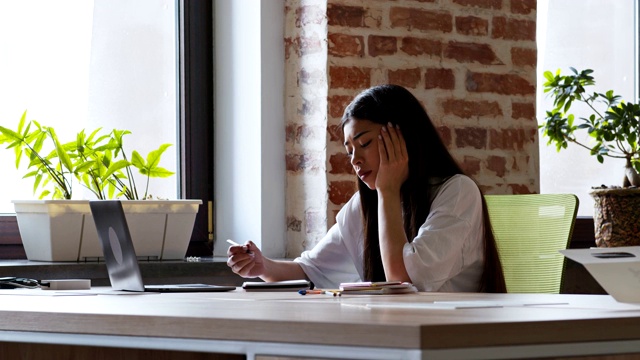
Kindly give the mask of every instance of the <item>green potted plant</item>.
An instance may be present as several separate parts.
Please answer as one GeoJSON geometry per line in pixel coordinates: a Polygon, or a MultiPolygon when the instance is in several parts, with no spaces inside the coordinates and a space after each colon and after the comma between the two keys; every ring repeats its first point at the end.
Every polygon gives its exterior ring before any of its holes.
{"type": "Polygon", "coordinates": [[[144,158],[135,150],[127,157],[123,143],[123,137],[131,132],[124,130],[113,130],[107,134],[102,133],[102,129],[97,129],[88,134],[83,130],[78,132],[74,141],[61,142],[53,128],[40,125],[37,121],[26,121],[26,110],[20,120],[16,131],[0,126],[0,143],[6,143],[8,148],[14,151],[16,158],[15,166],[19,168],[22,160],[28,160],[26,177],[34,180],[33,194],[39,192],[37,200],[14,200],[19,227],[27,255],[30,260],[53,261],[74,261],[101,257],[101,250],[87,200],[73,200],[73,183],[86,187],[98,199],[124,198],[123,204],[138,255],[158,259],[176,259],[184,256],[201,200],[152,200],[148,190],[150,178],[172,176],[173,172],[159,166],[161,156],[171,144],[163,144],[144,158]],[[133,174],[134,168],[147,179],[143,192],[138,191],[133,174]],[[34,225],[33,221],[41,221],[45,224],[34,225]],[[49,196],[52,200],[43,200],[49,196]]]}
{"type": "Polygon", "coordinates": [[[603,186],[593,188],[590,194],[595,200],[594,220],[596,244],[602,247],[640,245],[640,229],[638,225],[640,218],[640,149],[638,142],[640,138],[640,105],[626,101],[612,91],[587,93],[587,88],[595,85],[592,69],[579,71],[570,67],[572,74],[562,75],[559,70],[555,74],[549,71],[545,71],[544,93],[550,93],[553,100],[553,108],[546,112],[545,120],[540,126],[544,136],[548,138],[548,144],[554,144],[558,152],[571,144],[584,148],[601,163],[608,157],[625,159],[625,167],[620,186],[607,187],[603,186]],[[577,124],[575,115],[569,112],[574,103],[584,103],[589,110],[589,116],[580,118],[577,124]],[[586,132],[592,139],[592,143],[588,144],[580,141],[576,135],[580,132],[586,132]]]}

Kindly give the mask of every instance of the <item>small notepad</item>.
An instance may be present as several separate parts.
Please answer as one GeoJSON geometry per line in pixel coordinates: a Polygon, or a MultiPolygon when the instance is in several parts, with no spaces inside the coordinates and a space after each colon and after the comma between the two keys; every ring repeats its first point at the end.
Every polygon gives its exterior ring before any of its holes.
{"type": "Polygon", "coordinates": [[[394,294],[413,293],[418,291],[413,284],[407,282],[393,281],[387,282],[367,282],[343,283],[340,285],[340,289],[343,294],[372,295],[394,294]]]}

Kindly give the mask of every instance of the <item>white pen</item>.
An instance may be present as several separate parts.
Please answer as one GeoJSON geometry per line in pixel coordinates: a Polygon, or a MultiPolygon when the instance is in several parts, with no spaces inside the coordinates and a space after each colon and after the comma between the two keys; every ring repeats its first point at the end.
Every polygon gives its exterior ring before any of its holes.
{"type": "Polygon", "coordinates": [[[250,254],[251,252],[248,247],[248,245],[243,245],[236,242],[230,239],[227,239],[226,242],[234,246],[242,246],[247,248],[246,253],[248,253],[250,254]]]}
{"type": "Polygon", "coordinates": [[[242,245],[230,239],[227,239],[226,242],[234,246],[240,246],[242,245]]]}

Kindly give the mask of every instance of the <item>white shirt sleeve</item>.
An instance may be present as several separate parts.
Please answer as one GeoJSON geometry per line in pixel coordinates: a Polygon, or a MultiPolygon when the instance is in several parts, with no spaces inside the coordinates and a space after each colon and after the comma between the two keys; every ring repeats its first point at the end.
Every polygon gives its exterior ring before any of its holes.
{"type": "Polygon", "coordinates": [[[302,268],[309,279],[318,288],[338,288],[340,283],[360,281],[362,276],[363,242],[362,222],[360,212],[359,194],[357,193],[345,204],[336,217],[336,223],[313,249],[305,251],[298,258],[294,259],[302,268]]]}
{"type": "Polygon", "coordinates": [[[478,291],[479,282],[483,269],[483,243],[484,239],[483,230],[482,196],[476,184],[469,178],[463,175],[456,175],[446,181],[440,188],[433,201],[430,213],[415,238],[404,246],[404,260],[406,269],[414,285],[421,291],[478,291]]]}

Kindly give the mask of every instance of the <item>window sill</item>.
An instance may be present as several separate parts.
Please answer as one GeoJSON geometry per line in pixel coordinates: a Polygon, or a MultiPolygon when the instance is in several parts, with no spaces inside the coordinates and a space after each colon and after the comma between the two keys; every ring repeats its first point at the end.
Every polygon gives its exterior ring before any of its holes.
{"type": "MultiPolygon", "coordinates": [[[[200,262],[172,261],[138,261],[145,284],[149,285],[158,284],[203,283],[222,285],[240,286],[244,279],[233,273],[226,264],[226,258],[201,258],[200,262]]],[[[62,279],[75,278],[90,279],[93,286],[109,286],[110,284],[104,262],[36,262],[25,260],[0,260],[0,277],[10,276],[30,278],[39,280],[46,279],[62,279]]]]}

